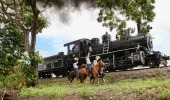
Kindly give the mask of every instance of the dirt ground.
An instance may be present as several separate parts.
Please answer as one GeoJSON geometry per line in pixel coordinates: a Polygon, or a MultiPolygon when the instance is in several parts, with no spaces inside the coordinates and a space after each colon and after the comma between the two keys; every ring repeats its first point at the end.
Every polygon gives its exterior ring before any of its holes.
{"type": "MultiPolygon", "coordinates": [[[[146,79],[150,78],[165,77],[170,78],[170,67],[165,67],[163,68],[158,68],[148,69],[132,70],[126,71],[110,72],[105,74],[108,76],[115,76],[112,78],[114,79],[109,82],[112,83],[126,79],[146,79]]],[[[107,89],[109,90],[105,90],[100,93],[99,94],[99,95],[92,97],[88,98],[84,97],[82,97],[79,95],[78,94],[70,96],[63,98],[63,100],[69,100],[67,99],[74,100],[104,100],[104,98],[107,98],[108,100],[112,100],[112,98],[110,94],[110,91],[112,90],[107,89]],[[102,95],[105,94],[107,95],[102,95]]],[[[17,99],[19,91],[15,90],[1,90],[0,88],[0,100],[19,100],[17,99]]],[[[135,100],[138,100],[137,95],[138,94],[132,93],[130,94],[128,94],[121,97],[117,97],[117,100],[131,100],[128,98],[135,98],[135,100]]],[[[55,100],[55,98],[46,96],[42,97],[32,97],[27,100],[55,100]]],[[[153,94],[149,95],[149,96],[153,96],[151,95],[153,94]]]]}

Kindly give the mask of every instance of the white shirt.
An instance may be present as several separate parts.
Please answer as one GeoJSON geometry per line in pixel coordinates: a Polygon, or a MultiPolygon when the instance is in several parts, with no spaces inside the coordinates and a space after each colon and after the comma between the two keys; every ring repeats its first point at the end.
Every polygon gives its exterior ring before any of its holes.
{"type": "Polygon", "coordinates": [[[78,63],[78,61],[74,63],[73,64],[74,69],[79,67],[77,65],[78,63]]]}
{"type": "Polygon", "coordinates": [[[91,64],[90,59],[89,57],[90,53],[88,53],[85,59],[86,59],[86,64],[91,64]]]}

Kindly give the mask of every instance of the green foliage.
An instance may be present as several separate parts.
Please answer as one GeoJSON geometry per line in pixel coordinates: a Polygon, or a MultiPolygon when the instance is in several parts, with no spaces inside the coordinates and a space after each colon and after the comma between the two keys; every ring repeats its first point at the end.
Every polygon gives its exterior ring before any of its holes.
{"type": "Polygon", "coordinates": [[[19,31],[17,27],[16,27],[11,24],[7,24],[3,27],[5,28],[0,29],[0,55],[1,53],[0,62],[0,69],[1,69],[0,71],[1,75],[6,76],[8,75],[10,71],[14,66],[18,65],[18,61],[16,60],[20,59],[23,54],[23,53],[25,50],[23,44],[23,34],[19,31]]]}
{"type": "Polygon", "coordinates": [[[139,23],[141,23],[142,28],[140,29],[138,29],[140,34],[147,34],[151,28],[151,27],[149,24],[149,22],[152,22],[155,16],[154,10],[154,6],[155,0],[98,0],[98,7],[102,10],[100,10],[98,18],[98,22],[103,22],[103,26],[105,26],[109,28],[111,32],[115,27],[117,30],[119,35],[125,34],[124,33],[126,26],[126,21],[134,21],[138,24],[139,23]]]}
{"type": "Polygon", "coordinates": [[[11,74],[5,77],[4,76],[0,77],[0,80],[4,80],[2,81],[2,85],[1,88],[13,89],[17,89],[18,90],[22,88],[24,85],[25,87],[25,77],[23,77],[24,75],[24,73],[20,72],[14,72],[16,73],[11,73],[11,74]]]}
{"type": "Polygon", "coordinates": [[[6,23],[3,28],[0,29],[0,56],[1,54],[0,61],[0,80],[3,84],[4,87],[9,88],[18,88],[14,85],[18,85],[17,82],[18,79],[14,79],[17,78],[24,76],[20,74],[22,73],[13,74],[12,71],[14,68],[19,66],[20,64],[21,63],[17,60],[21,59],[21,56],[25,55],[23,54],[25,50],[24,47],[23,37],[23,33],[16,27],[12,24],[10,23],[6,23]],[[17,81],[13,82],[11,82],[15,80],[17,81]]]}
{"type": "Polygon", "coordinates": [[[43,60],[42,56],[40,56],[38,51],[33,54],[25,52],[23,56],[22,55],[22,59],[19,60],[21,67],[22,74],[23,72],[24,74],[23,76],[25,79],[24,83],[25,82],[27,86],[30,86],[32,83],[33,82],[36,80],[36,77],[34,69],[35,69],[34,66],[34,65],[42,62],[43,60]]]}
{"type": "MultiPolygon", "coordinates": [[[[34,19],[32,11],[28,9],[27,11],[23,11],[22,14],[23,12],[23,18],[26,20],[23,20],[23,25],[27,27],[27,29],[31,28],[32,24],[34,19]]],[[[46,18],[42,15],[40,15],[38,19],[38,24],[37,33],[41,32],[39,33],[41,33],[43,28],[48,27],[48,23],[49,24],[46,18]]]]}

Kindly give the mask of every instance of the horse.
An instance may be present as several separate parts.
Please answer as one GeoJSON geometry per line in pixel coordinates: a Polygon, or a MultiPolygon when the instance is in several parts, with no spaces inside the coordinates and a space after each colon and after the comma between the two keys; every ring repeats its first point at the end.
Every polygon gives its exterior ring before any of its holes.
{"type": "Polygon", "coordinates": [[[75,70],[73,70],[69,73],[68,78],[69,82],[72,83],[72,81],[76,78],[76,74],[75,70]]]}
{"type": "MultiPolygon", "coordinates": [[[[82,81],[82,77],[81,73],[86,72],[84,69],[86,67],[83,63],[79,68],[79,71],[80,75],[78,75],[78,79],[80,79],[80,83],[82,83],[83,79],[82,81]]],[[[75,70],[73,70],[69,73],[68,78],[69,82],[72,83],[72,81],[76,78],[76,74],[75,70]]]]}
{"type": "Polygon", "coordinates": [[[81,68],[79,71],[78,79],[80,80],[80,83],[84,83],[84,79],[85,81],[87,77],[89,73],[88,74],[88,69],[86,68],[81,68]]]}
{"type": "Polygon", "coordinates": [[[95,81],[96,79],[98,82],[98,86],[99,84],[99,79],[97,78],[101,78],[104,84],[105,84],[105,78],[104,80],[105,73],[104,75],[104,70],[106,66],[106,64],[101,60],[97,62],[97,64],[92,67],[92,76],[90,76],[90,82],[92,85],[95,81]]]}

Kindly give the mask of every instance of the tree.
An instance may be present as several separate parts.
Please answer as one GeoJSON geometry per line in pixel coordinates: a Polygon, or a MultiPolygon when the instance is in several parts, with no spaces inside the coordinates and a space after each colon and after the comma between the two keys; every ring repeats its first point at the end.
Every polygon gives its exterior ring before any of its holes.
{"type": "Polygon", "coordinates": [[[28,53],[30,58],[32,58],[30,64],[32,68],[33,66],[34,71],[33,71],[35,75],[35,80],[31,83],[29,84],[35,84],[37,83],[38,75],[38,65],[39,57],[38,57],[36,52],[35,51],[36,39],[36,35],[40,32],[41,32],[43,28],[47,27],[48,24],[46,19],[41,15],[41,11],[37,8],[37,5],[36,0],[0,0],[0,23],[6,24],[10,22],[11,23],[19,29],[23,33],[24,37],[24,45],[25,49],[28,53]]]}
{"type": "Polygon", "coordinates": [[[125,31],[130,30],[131,30],[131,28],[125,29],[126,27],[126,21],[134,21],[137,23],[138,33],[146,35],[152,27],[148,24],[151,22],[152,22],[155,16],[154,9],[155,8],[153,4],[155,3],[155,0],[98,0],[98,7],[101,8],[98,18],[98,22],[103,22],[103,26],[108,27],[110,30],[111,31],[115,28],[116,28],[119,35],[124,35],[125,31]]]}

